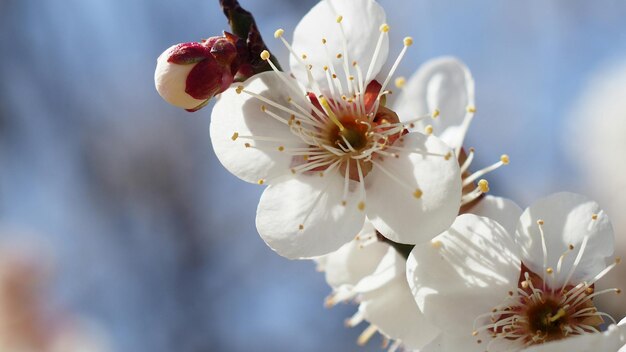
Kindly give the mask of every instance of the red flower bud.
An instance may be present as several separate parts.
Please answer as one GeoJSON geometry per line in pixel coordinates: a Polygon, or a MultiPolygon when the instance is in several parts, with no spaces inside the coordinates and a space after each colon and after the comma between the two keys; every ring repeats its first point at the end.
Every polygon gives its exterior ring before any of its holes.
{"type": "Polygon", "coordinates": [[[223,36],[212,37],[199,43],[195,42],[178,44],[169,48],[158,58],[155,73],[155,84],[158,92],[168,103],[191,111],[195,111],[205,106],[210,98],[226,90],[233,82],[240,65],[241,56],[245,55],[245,51],[241,50],[242,46],[241,40],[226,32],[223,36]]]}

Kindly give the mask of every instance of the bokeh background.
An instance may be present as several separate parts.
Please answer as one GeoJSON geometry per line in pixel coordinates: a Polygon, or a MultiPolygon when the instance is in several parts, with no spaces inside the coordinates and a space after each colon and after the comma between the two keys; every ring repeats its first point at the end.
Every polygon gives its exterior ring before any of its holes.
{"type": "MultiPolygon", "coordinates": [[[[296,351],[379,351],[379,339],[362,349],[354,344],[361,329],[346,329],[342,322],[354,312],[355,306],[345,305],[328,310],[321,303],[330,290],[311,262],[290,262],[274,254],[257,235],[254,224],[256,204],[262,188],[239,181],[222,168],[212,152],[209,136],[210,107],[191,115],[164,103],[152,86],[156,56],[174,43],[203,39],[228,28],[216,0],[191,0],[180,2],[161,0],[0,0],[0,243],[29,243],[44,253],[54,275],[43,292],[46,302],[98,326],[108,339],[113,352],[296,351]]],[[[573,120],[591,82],[613,74],[605,69],[626,61],[626,2],[619,0],[531,0],[527,1],[381,0],[392,28],[392,58],[406,35],[414,36],[415,42],[398,73],[409,77],[423,61],[438,55],[456,55],[466,62],[476,78],[478,113],[466,142],[478,150],[476,166],[486,166],[508,152],[513,163],[489,176],[492,193],[512,198],[523,206],[548,193],[564,190],[580,191],[601,200],[610,194],[624,198],[625,186],[605,192],[590,180],[594,168],[581,159],[576,148],[599,144],[582,134],[571,133],[573,125],[595,124],[593,112],[573,120]]],[[[287,52],[271,35],[278,27],[290,32],[316,0],[240,0],[254,15],[272,51],[286,63],[287,52]]],[[[602,171],[610,177],[624,179],[626,151],[608,147],[607,155],[622,172],[602,171]]],[[[625,203],[609,203],[618,236],[626,236],[625,203]]],[[[615,87],[626,98],[626,82],[615,87]]],[[[612,303],[626,307],[623,296],[612,303]]],[[[613,115],[626,119],[626,112],[613,115]]]]}

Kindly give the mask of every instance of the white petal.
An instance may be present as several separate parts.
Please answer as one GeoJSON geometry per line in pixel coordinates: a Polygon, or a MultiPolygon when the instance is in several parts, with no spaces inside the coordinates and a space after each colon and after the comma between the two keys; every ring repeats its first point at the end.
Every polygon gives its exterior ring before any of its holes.
{"type": "MultiPolygon", "coordinates": [[[[473,336],[470,334],[466,334],[459,336],[443,333],[439,335],[430,343],[422,349],[418,350],[421,352],[483,352],[487,350],[487,345],[491,339],[487,333],[483,332],[477,336],[473,336]]],[[[508,349],[503,349],[493,348],[491,345],[489,351],[511,351],[508,349]]]]}
{"type": "MultiPolygon", "coordinates": [[[[231,87],[220,96],[212,111],[210,130],[211,141],[216,155],[225,168],[238,177],[246,181],[255,183],[262,179],[267,180],[290,172],[292,157],[286,152],[278,151],[278,146],[291,147],[301,147],[305,146],[298,137],[293,134],[287,125],[278,121],[261,110],[262,106],[288,120],[290,115],[245,93],[237,94],[235,88],[231,87]],[[248,139],[244,136],[271,137],[279,141],[262,141],[248,139]],[[245,148],[246,143],[250,144],[254,148],[245,148]],[[233,141],[236,132],[239,136],[233,141]]],[[[284,106],[289,106],[287,96],[302,103],[303,92],[294,92],[288,89],[275,72],[266,72],[254,76],[244,83],[245,89],[263,96],[284,106]]]]}
{"type": "Polygon", "coordinates": [[[438,138],[417,133],[409,133],[393,144],[416,152],[399,152],[399,158],[387,157],[382,161],[376,161],[379,166],[375,166],[366,179],[367,185],[367,213],[374,226],[386,237],[395,242],[413,244],[428,241],[449,227],[458,213],[461,194],[461,180],[459,167],[453,154],[448,160],[442,156],[452,152],[448,146],[438,138]],[[422,193],[419,198],[413,194],[418,190],[422,193]],[[400,182],[393,179],[389,174],[397,178],[400,182]]]}
{"type": "Polygon", "coordinates": [[[577,194],[564,192],[551,195],[536,202],[526,209],[520,218],[516,233],[517,240],[522,250],[522,260],[529,269],[538,274],[544,273],[544,254],[538,220],[544,220],[543,229],[547,251],[547,268],[554,268],[554,278],[546,279],[547,283],[555,287],[563,285],[582,246],[585,237],[589,237],[581,261],[574,269],[570,284],[576,284],[590,279],[606,267],[607,259],[613,255],[614,245],[614,236],[612,227],[607,215],[596,203],[583,196],[577,194]],[[564,258],[561,271],[557,272],[557,264],[561,255],[568,251],[568,245],[574,245],[574,250],[569,252],[564,258]],[[598,219],[593,220],[594,213],[598,219]]]}
{"type": "Polygon", "coordinates": [[[623,352],[626,342],[626,327],[611,325],[607,331],[600,333],[595,333],[572,337],[540,345],[536,345],[523,350],[523,352],[588,352],[592,351],[613,352],[623,352]]]}
{"type": "MultiPolygon", "coordinates": [[[[327,80],[323,66],[334,66],[338,76],[344,77],[343,65],[344,59],[348,60],[348,69],[353,70],[352,62],[356,61],[361,68],[363,76],[367,73],[372,60],[380,33],[379,27],[386,22],[386,16],[382,7],[373,0],[328,0],[321,1],[308,12],[296,27],[293,37],[293,49],[299,56],[306,54],[305,64],[313,66],[312,71],[314,79],[322,88],[327,87],[327,80]],[[342,24],[344,31],[348,57],[336,58],[337,54],[344,54],[343,45],[343,35],[337,22],[338,15],[343,17],[342,24]],[[327,40],[327,51],[322,43],[322,38],[327,40]]],[[[292,55],[290,59],[291,70],[301,83],[308,82],[306,68],[292,55]]],[[[372,77],[375,77],[386,60],[388,51],[388,40],[386,35],[373,68],[372,77]]],[[[343,89],[346,89],[345,79],[342,79],[343,89]]]]}
{"type": "Polygon", "coordinates": [[[158,58],[154,76],[156,89],[164,100],[173,105],[185,109],[192,109],[202,104],[205,100],[199,100],[194,98],[185,92],[187,77],[196,64],[182,65],[171,63],[167,61],[173,48],[179,46],[179,44],[175,44],[163,52],[158,58]]]}
{"type": "MultiPolygon", "coordinates": [[[[363,241],[355,239],[345,244],[338,250],[328,255],[324,256],[325,260],[325,275],[327,283],[335,289],[343,285],[355,285],[363,278],[373,273],[386,253],[390,246],[383,242],[379,241],[363,246],[363,241]]],[[[370,222],[366,221],[364,227],[358,235],[359,238],[368,238],[371,236],[376,236],[376,231],[370,222]]]]}
{"type": "Polygon", "coordinates": [[[521,264],[516,254],[516,245],[512,237],[503,227],[493,220],[471,214],[463,214],[458,217],[450,229],[437,237],[430,243],[416,245],[407,260],[407,273],[408,281],[419,307],[427,318],[446,332],[462,336],[471,335],[474,329],[484,324],[479,319],[474,327],[475,319],[480,315],[489,312],[504,301],[510,291],[516,291],[521,264]]]}
{"type": "Polygon", "coordinates": [[[511,234],[514,234],[520,217],[523,211],[516,203],[509,199],[501,197],[487,195],[479,200],[477,204],[470,208],[468,212],[473,214],[490,218],[497,221],[501,225],[511,234]]]}
{"type": "MultiPolygon", "coordinates": [[[[470,72],[463,62],[453,57],[439,57],[426,62],[419,69],[404,86],[396,106],[396,111],[403,122],[423,115],[430,114],[437,108],[440,112],[440,116],[435,120],[429,120],[425,124],[432,124],[437,135],[442,135],[448,128],[462,125],[468,106],[474,106],[474,82],[470,72]]],[[[460,133],[455,133],[448,136],[451,140],[446,140],[451,146],[456,147],[454,140],[460,133]]],[[[416,124],[417,131],[422,131],[423,124],[416,124]]]]}
{"type": "Polygon", "coordinates": [[[406,279],[406,261],[394,248],[390,248],[375,275],[384,276],[390,276],[391,280],[386,280],[385,284],[367,292],[363,292],[359,309],[363,314],[366,320],[377,327],[381,333],[394,340],[400,340],[406,348],[421,348],[432,340],[439,333],[439,329],[432,325],[421,313],[412,295],[406,279]]]}
{"type": "Polygon", "coordinates": [[[365,219],[364,211],[358,210],[355,194],[349,193],[346,206],[342,204],[344,178],[337,172],[329,172],[322,177],[315,175],[295,175],[289,176],[277,183],[269,186],[263,193],[257,210],[256,225],[261,236],[269,246],[279,254],[290,259],[307,258],[327,254],[334,251],[355,237],[363,226],[365,219]]]}

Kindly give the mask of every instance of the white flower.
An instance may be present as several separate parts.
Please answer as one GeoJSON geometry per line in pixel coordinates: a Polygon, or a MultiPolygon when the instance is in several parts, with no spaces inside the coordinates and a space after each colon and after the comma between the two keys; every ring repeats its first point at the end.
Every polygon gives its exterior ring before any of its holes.
{"type": "MultiPolygon", "coordinates": [[[[409,121],[401,123],[394,112],[384,106],[388,83],[412,39],[404,38],[405,46],[382,84],[374,80],[386,59],[388,48],[388,30],[383,9],[373,0],[331,0],[320,2],[304,17],[295,30],[293,47],[283,38],[284,30],[274,33],[291,51],[292,76],[276,71],[256,75],[241,85],[222,94],[213,110],[211,121],[211,138],[216,155],[228,170],[245,181],[269,185],[262,195],[257,212],[257,228],[261,236],[273,250],[288,258],[306,258],[330,253],[354,238],[363,225],[366,215],[387,238],[400,243],[415,243],[427,241],[448,227],[458,212],[461,192],[460,171],[452,150],[437,137],[415,133],[404,134],[409,121]]],[[[267,51],[261,57],[271,65],[267,51]]]]}
{"type": "MultiPolygon", "coordinates": [[[[390,351],[400,347],[407,349],[418,349],[423,347],[436,337],[441,331],[423,316],[412,295],[406,279],[406,258],[386,242],[381,241],[370,222],[366,221],[364,228],[354,240],[344,245],[338,251],[316,259],[319,271],[325,271],[327,283],[333,288],[333,293],[326,299],[326,305],[330,307],[338,303],[353,300],[359,303],[358,312],[346,322],[350,326],[354,326],[365,320],[370,324],[363,332],[358,341],[362,345],[377,331],[393,342],[389,346],[390,351]]],[[[509,229],[514,230],[522,210],[513,202],[507,199],[486,195],[469,210],[474,214],[495,218],[509,229]]]]}
{"type": "Polygon", "coordinates": [[[410,79],[406,82],[404,78],[396,79],[396,85],[402,89],[398,100],[394,105],[400,120],[408,122],[410,130],[421,131],[438,136],[454,149],[461,165],[461,171],[463,179],[463,190],[462,205],[469,205],[479,198],[482,194],[488,191],[487,182],[483,181],[475,187],[474,183],[486,174],[510,162],[508,155],[502,155],[497,162],[470,174],[469,170],[475,154],[474,148],[463,149],[465,138],[476,112],[475,101],[475,86],[473,77],[465,64],[456,58],[445,56],[432,59],[424,63],[410,79]],[[429,121],[421,120],[413,122],[415,116],[420,116],[433,111],[435,119],[429,121]]]}
{"type": "Polygon", "coordinates": [[[333,293],[326,299],[326,306],[330,307],[338,303],[353,300],[359,303],[358,311],[345,323],[352,328],[366,320],[369,324],[357,340],[358,344],[363,345],[377,332],[394,342],[389,344],[389,350],[394,350],[400,347],[407,348],[419,348],[427,344],[439,333],[438,329],[426,321],[411,294],[406,278],[406,259],[387,243],[378,240],[376,231],[367,220],[366,224],[355,240],[344,245],[337,251],[323,257],[323,266],[328,284],[333,288],[333,293]]]}
{"type": "Polygon", "coordinates": [[[582,196],[570,193],[558,193],[540,200],[526,209],[519,219],[515,235],[494,220],[469,214],[459,216],[450,229],[434,239],[430,244],[416,245],[407,262],[407,277],[418,305],[426,317],[444,331],[425,351],[519,351],[526,347],[578,335],[597,333],[606,315],[595,308],[592,299],[603,294],[621,291],[615,288],[594,292],[595,283],[618,263],[618,259],[607,265],[613,253],[613,231],[607,216],[598,205],[582,196]]]}

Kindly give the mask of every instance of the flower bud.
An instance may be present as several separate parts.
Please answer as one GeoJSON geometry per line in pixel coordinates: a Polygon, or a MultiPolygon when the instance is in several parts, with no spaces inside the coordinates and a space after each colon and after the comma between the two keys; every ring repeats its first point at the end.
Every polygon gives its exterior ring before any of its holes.
{"type": "Polygon", "coordinates": [[[227,89],[233,81],[235,75],[239,69],[238,38],[225,32],[224,36],[212,37],[199,43],[195,42],[178,44],[169,48],[158,57],[155,73],[155,81],[156,89],[164,100],[171,104],[194,112],[206,105],[211,98],[227,89]]]}

